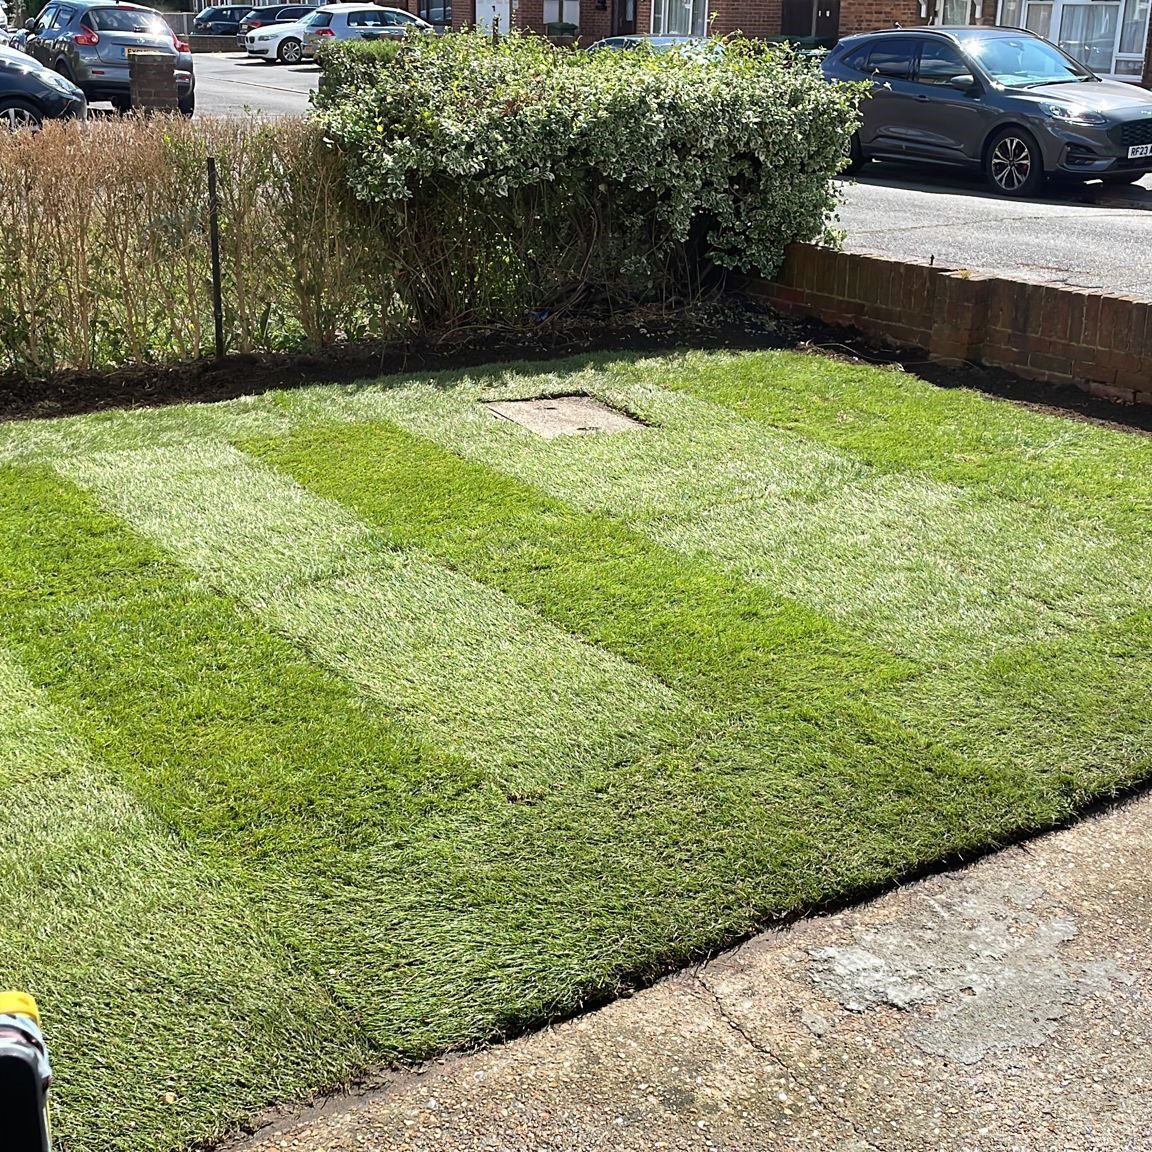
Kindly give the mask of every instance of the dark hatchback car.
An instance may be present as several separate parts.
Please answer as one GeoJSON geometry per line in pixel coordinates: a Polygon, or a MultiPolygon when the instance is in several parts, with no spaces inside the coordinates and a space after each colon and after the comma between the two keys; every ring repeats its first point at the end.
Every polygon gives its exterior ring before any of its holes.
{"type": "Polygon", "coordinates": [[[292,5],[290,6],[266,6],[250,9],[239,25],[237,40],[239,50],[246,50],[245,38],[250,31],[270,25],[297,22],[315,11],[316,5],[292,5]]]}
{"type": "Polygon", "coordinates": [[[194,18],[192,27],[194,35],[237,36],[241,21],[254,9],[250,3],[245,5],[221,6],[205,8],[194,18]]]}
{"type": "Polygon", "coordinates": [[[0,47],[0,130],[37,129],[45,119],[85,118],[86,102],[83,92],[67,79],[19,51],[0,47]]]}
{"type": "Polygon", "coordinates": [[[1110,183],[1132,183],[1152,170],[1152,92],[1126,83],[1102,80],[1050,42],[1024,30],[984,27],[945,27],[929,29],[894,29],[846,38],[823,60],[824,76],[836,81],[872,81],[871,95],[861,102],[861,124],[852,141],[851,168],[873,159],[925,162],[982,170],[993,189],[1004,195],[1032,196],[1048,178],[1101,179],[1110,183]]]}
{"type": "Polygon", "coordinates": [[[47,67],[74,82],[90,101],[109,100],[118,110],[127,111],[131,107],[130,54],[140,50],[167,52],[174,56],[175,75],[180,112],[192,116],[195,104],[193,64],[188,44],[181,42],[160,14],[151,9],[127,3],[110,3],[106,0],[52,0],[34,21],[28,21],[29,31],[24,51],[47,67]]]}

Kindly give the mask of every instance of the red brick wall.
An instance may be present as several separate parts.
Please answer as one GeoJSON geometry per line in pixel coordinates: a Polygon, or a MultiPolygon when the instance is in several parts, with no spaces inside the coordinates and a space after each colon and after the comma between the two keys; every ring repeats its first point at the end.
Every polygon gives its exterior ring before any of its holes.
{"type": "Polygon", "coordinates": [[[581,0],[580,17],[579,26],[581,43],[586,45],[595,41],[611,35],[612,15],[611,7],[613,0],[607,0],[604,10],[597,10],[595,0],[581,0]]]}
{"type": "Polygon", "coordinates": [[[852,326],[866,334],[899,345],[924,348],[931,357],[1001,367],[1023,377],[1049,382],[1077,384],[1093,394],[1115,400],[1152,404],[1152,300],[970,274],[915,263],[797,244],[789,250],[783,267],[772,282],[748,278],[740,287],[787,312],[818,317],[825,322],[852,326]]]}
{"type": "MultiPolygon", "coordinates": [[[[920,17],[920,5],[918,0],[842,0],[840,20],[840,36],[845,36],[893,26],[898,23],[907,27],[922,25],[928,22],[920,17]]],[[[932,7],[931,1],[927,10],[931,13],[932,7]]]]}
{"type": "Polygon", "coordinates": [[[512,21],[514,26],[539,32],[543,32],[543,0],[517,0],[513,0],[512,11],[512,21]]]}
{"type": "Polygon", "coordinates": [[[711,34],[720,36],[738,31],[750,37],[779,35],[781,24],[781,0],[719,0],[708,5],[709,15],[715,12],[716,16],[710,25],[711,34]]]}
{"type": "MultiPolygon", "coordinates": [[[[781,34],[781,0],[713,0],[708,4],[711,34],[721,36],[738,31],[750,36],[772,36],[781,34]]],[[[920,0],[842,0],[839,35],[844,36],[900,24],[911,28],[928,22],[920,16],[920,0]]],[[[597,10],[594,0],[581,0],[579,25],[581,42],[586,44],[611,34],[613,0],[608,0],[604,11],[597,10]]],[[[520,0],[512,20],[517,27],[543,32],[543,0],[520,0]]],[[[641,34],[651,33],[653,0],[636,0],[636,31],[641,34]]],[[[458,28],[473,22],[476,0],[455,0],[453,26],[458,28]]],[[[994,20],[995,4],[986,2],[985,23],[994,20]]],[[[409,9],[415,11],[418,0],[403,0],[409,9]]],[[[931,16],[935,0],[929,0],[928,10],[931,16]]],[[[1152,73],[1152,47],[1148,68],[1152,73]]]]}

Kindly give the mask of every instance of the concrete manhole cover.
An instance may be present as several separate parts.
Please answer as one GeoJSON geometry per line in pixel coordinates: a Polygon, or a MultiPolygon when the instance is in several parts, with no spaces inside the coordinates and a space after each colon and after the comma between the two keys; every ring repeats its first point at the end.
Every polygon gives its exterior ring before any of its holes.
{"type": "Polygon", "coordinates": [[[484,401],[484,406],[496,416],[517,423],[546,439],[597,432],[619,432],[643,429],[646,425],[592,397],[584,395],[565,395],[513,401],[484,401]]]}

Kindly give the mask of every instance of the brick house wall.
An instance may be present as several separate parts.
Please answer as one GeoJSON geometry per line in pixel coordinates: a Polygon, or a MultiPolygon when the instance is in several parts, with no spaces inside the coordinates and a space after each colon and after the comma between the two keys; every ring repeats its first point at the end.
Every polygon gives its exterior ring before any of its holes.
{"type": "Polygon", "coordinates": [[[839,27],[840,37],[892,26],[898,23],[906,27],[925,25],[929,20],[921,18],[919,0],[847,0],[841,7],[839,27]]]}
{"type": "MultiPolygon", "coordinates": [[[[930,24],[942,0],[927,0],[927,17],[921,17],[920,0],[840,0],[839,35],[843,37],[897,24],[910,28],[930,24]]],[[[736,32],[755,37],[780,35],[783,0],[707,0],[711,34],[721,36],[736,32]]],[[[580,0],[580,40],[584,45],[613,34],[613,8],[624,0],[604,0],[604,9],[597,8],[597,0],[580,0]]],[[[512,24],[516,27],[537,32],[544,32],[543,0],[512,0],[512,24]]],[[[458,29],[474,23],[477,4],[483,4],[492,0],[454,0],[453,27],[458,29]]],[[[635,0],[635,32],[648,35],[652,29],[653,0],[635,0]]],[[[981,23],[994,25],[997,11],[996,0],[984,0],[981,23]]],[[[1144,85],[1152,88],[1152,40],[1150,36],[1143,81],[1144,85]]],[[[419,0],[401,0],[402,6],[417,12],[419,0]]]]}

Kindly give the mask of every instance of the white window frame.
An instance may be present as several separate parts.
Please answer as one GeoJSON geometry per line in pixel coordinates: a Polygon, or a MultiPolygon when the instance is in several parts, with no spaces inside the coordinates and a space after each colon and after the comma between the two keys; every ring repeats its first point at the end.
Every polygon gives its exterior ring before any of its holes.
{"type": "MultiPolygon", "coordinates": [[[[1144,49],[1141,53],[1119,53],[1119,45],[1123,24],[1124,2],[1120,1],[1120,18],[1117,22],[1116,38],[1111,55],[1110,68],[1114,68],[1117,59],[1140,63],[1139,69],[1133,74],[1123,74],[1112,71],[1099,71],[1098,74],[1105,78],[1135,83],[1140,83],[1143,69],[1142,65],[1152,31],[1152,6],[1149,10],[1149,24],[1145,26],[1144,49]]],[[[1050,39],[1058,45],[1065,7],[1087,3],[1094,0],[1053,0],[1050,27],[1050,39]]],[[[999,0],[997,15],[997,24],[1003,24],[1006,0],[999,0]]],[[[1026,10],[1027,0],[1020,0],[1014,6],[1019,8],[1022,16],[1026,10]]],[[[1013,21],[1013,26],[1020,26],[1013,21]]]]}

